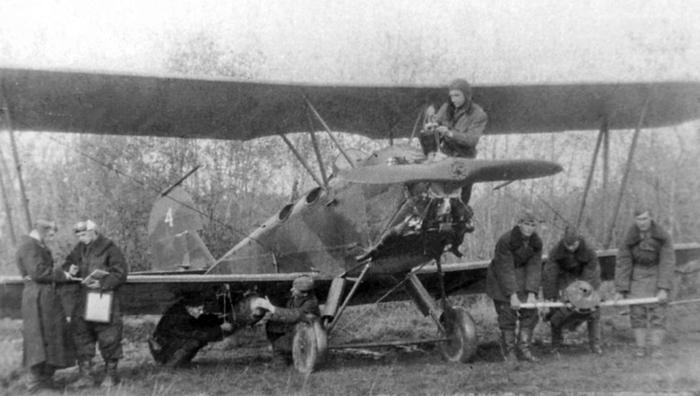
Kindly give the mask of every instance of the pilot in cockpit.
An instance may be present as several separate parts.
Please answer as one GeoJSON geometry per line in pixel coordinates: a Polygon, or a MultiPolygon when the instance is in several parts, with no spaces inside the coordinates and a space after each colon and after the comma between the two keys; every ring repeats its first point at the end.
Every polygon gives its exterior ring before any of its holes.
{"type": "MultiPolygon", "coordinates": [[[[448,85],[449,100],[441,106],[436,115],[430,116],[420,135],[420,142],[424,152],[429,158],[438,152],[450,157],[475,158],[477,153],[476,146],[486,126],[488,118],[482,107],[472,101],[472,89],[469,83],[463,79],[456,79],[448,85]]],[[[473,212],[469,204],[471,194],[472,184],[462,186],[460,194],[461,201],[455,198],[449,198],[449,204],[454,224],[454,237],[451,244],[451,250],[457,257],[462,256],[458,249],[461,244],[465,233],[474,230],[471,220],[473,212]]]]}

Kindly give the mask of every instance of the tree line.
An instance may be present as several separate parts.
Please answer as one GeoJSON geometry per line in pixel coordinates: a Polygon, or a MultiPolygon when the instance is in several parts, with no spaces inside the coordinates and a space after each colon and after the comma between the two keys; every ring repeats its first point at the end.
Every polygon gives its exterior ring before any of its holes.
{"type": "MultiPolygon", "coordinates": [[[[53,249],[59,262],[76,241],[70,228],[73,223],[88,218],[95,220],[103,232],[122,247],[133,270],[148,270],[151,262],[146,227],[151,206],[161,191],[196,166],[203,166],[183,183],[183,187],[191,194],[206,223],[200,234],[215,257],[221,255],[296,195],[316,185],[277,135],[246,142],[194,139],[36,133],[16,134],[20,163],[32,217],[56,219],[61,228],[53,249]]],[[[626,161],[633,131],[614,131],[611,135],[610,169],[607,186],[603,184],[600,158],[587,202],[580,231],[599,248],[606,247],[606,234],[614,220],[613,247],[631,220],[630,213],[635,204],[643,201],[654,209],[657,220],[670,229],[676,242],[700,241],[700,182],[694,174],[700,169],[700,129],[696,122],[671,128],[642,132],[632,165],[620,214],[617,219],[611,219],[626,161]]],[[[494,191],[495,183],[476,185],[472,200],[477,231],[464,240],[468,259],[486,259],[490,257],[495,239],[513,225],[513,217],[524,207],[532,208],[544,222],[539,232],[550,246],[561,234],[566,223],[574,222],[579,210],[596,136],[594,131],[554,134],[536,134],[503,136],[485,135],[479,145],[479,158],[540,158],[560,162],[566,170],[554,177],[518,182],[494,191]]],[[[202,32],[175,42],[166,60],[165,69],[175,73],[234,77],[241,79],[259,78],[266,57],[258,52],[235,53],[202,32]]],[[[0,198],[12,210],[0,212],[0,274],[16,274],[10,228],[18,235],[27,232],[22,216],[18,183],[7,133],[0,135],[0,180],[5,192],[0,198]]],[[[387,46],[394,54],[385,66],[396,83],[419,82],[423,76],[441,74],[454,76],[458,69],[454,60],[439,54],[425,54],[426,49],[412,41],[408,43],[389,37],[387,46]]],[[[335,133],[342,146],[356,148],[366,153],[388,145],[389,141],[372,141],[359,136],[335,133]]],[[[309,163],[315,163],[315,154],[306,134],[290,134],[291,139],[309,163]]],[[[327,164],[339,154],[328,138],[321,138],[321,152],[327,164]]],[[[418,144],[399,139],[395,144],[418,144]]]]}

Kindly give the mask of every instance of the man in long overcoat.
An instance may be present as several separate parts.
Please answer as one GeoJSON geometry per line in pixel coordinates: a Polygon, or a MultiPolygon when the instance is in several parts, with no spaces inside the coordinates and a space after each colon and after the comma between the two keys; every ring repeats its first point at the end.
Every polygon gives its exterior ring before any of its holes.
{"type": "Polygon", "coordinates": [[[67,257],[63,268],[73,276],[84,279],[78,291],[72,317],[72,328],[77,351],[80,376],[78,380],[71,385],[74,389],[93,385],[95,380],[92,376],[92,359],[95,355],[95,344],[99,345],[100,353],[105,362],[104,379],[102,386],[108,388],[117,384],[119,380],[117,369],[118,361],[123,355],[121,343],[123,327],[121,315],[119,287],[126,282],[128,269],[125,259],[120,249],[110,240],[98,232],[95,222],[89,220],[76,223],[73,230],[80,241],[67,257]],[[87,296],[90,291],[98,291],[102,293],[112,293],[112,301],[109,322],[103,323],[85,320],[85,315],[87,296]],[[97,277],[91,277],[97,270],[103,274],[97,277]]]}
{"type": "Polygon", "coordinates": [[[532,361],[538,360],[530,351],[533,331],[538,321],[537,309],[520,309],[521,300],[531,303],[536,302],[536,296],[540,287],[542,267],[542,241],[536,232],[537,220],[532,212],[526,210],[517,218],[517,225],[501,236],[496,244],[494,257],[489,266],[487,272],[486,289],[487,295],[493,299],[497,316],[498,324],[500,331],[504,357],[506,361],[517,361],[516,348],[516,328],[519,321],[519,333],[517,339],[517,347],[523,360],[532,361]]]}
{"type": "Polygon", "coordinates": [[[28,391],[33,391],[43,387],[53,387],[53,376],[56,369],[74,366],[75,356],[73,345],[67,330],[67,319],[55,284],[67,281],[68,277],[60,268],[54,270],[54,263],[51,252],[45,244],[54,237],[57,230],[55,223],[40,219],[28,236],[24,236],[17,252],[17,265],[24,282],[22,301],[23,364],[29,370],[26,385],[28,391]]]}
{"type": "Polygon", "coordinates": [[[630,307],[630,319],[636,345],[635,356],[644,357],[648,352],[653,358],[662,356],[660,349],[665,333],[668,292],[672,287],[672,280],[675,267],[675,255],[670,235],[653,220],[651,210],[646,207],[641,207],[634,210],[634,223],[628,230],[624,239],[619,247],[615,271],[616,298],[631,298],[656,297],[660,299],[660,304],[640,305],[630,307]],[[649,350],[647,352],[647,337],[649,350]]]}

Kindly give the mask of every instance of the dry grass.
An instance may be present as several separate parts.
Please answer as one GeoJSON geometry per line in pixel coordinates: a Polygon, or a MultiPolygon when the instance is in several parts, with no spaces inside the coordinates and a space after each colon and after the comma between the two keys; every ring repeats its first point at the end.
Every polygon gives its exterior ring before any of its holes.
{"type": "MultiPolygon", "coordinates": [[[[126,325],[124,348],[126,357],[119,368],[123,383],[107,395],[216,395],[220,394],[307,395],[323,394],[358,395],[393,394],[443,394],[485,392],[527,392],[546,391],[572,393],[585,391],[605,393],[623,391],[646,392],[673,392],[700,391],[700,362],[696,357],[700,352],[700,313],[697,306],[678,306],[673,308],[670,323],[673,329],[666,346],[666,356],[661,360],[631,359],[629,322],[624,310],[610,309],[603,312],[605,355],[601,357],[589,355],[585,347],[585,328],[567,335],[568,348],[558,353],[548,353],[549,331],[542,323],[537,328],[535,351],[542,359],[542,363],[506,365],[500,361],[494,312],[490,300],[482,296],[469,296],[453,300],[460,305],[468,306],[479,328],[480,347],[472,364],[446,364],[432,346],[381,349],[372,353],[362,350],[333,351],[322,368],[308,377],[292,371],[273,371],[268,365],[270,354],[261,328],[247,329],[224,341],[208,346],[195,360],[191,368],[168,370],[154,364],[144,342],[155,324],[156,317],[129,318],[126,325]]],[[[435,328],[429,319],[423,318],[409,302],[350,308],[332,341],[425,338],[435,334],[435,328]]],[[[17,393],[16,378],[21,356],[20,321],[2,320],[0,324],[0,344],[4,352],[0,361],[0,377],[4,382],[0,391],[17,393]]],[[[77,376],[74,368],[59,372],[58,378],[70,380],[77,376]]],[[[95,390],[65,394],[93,394],[95,390]]]]}

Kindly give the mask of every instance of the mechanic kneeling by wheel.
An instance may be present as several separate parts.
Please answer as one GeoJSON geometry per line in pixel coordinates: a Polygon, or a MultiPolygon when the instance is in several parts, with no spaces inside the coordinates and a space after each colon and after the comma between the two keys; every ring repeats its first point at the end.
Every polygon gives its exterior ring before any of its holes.
{"type": "Polygon", "coordinates": [[[267,317],[266,330],[267,337],[272,346],[273,352],[272,364],[274,368],[282,369],[292,364],[292,343],[295,331],[295,324],[304,321],[308,321],[320,317],[320,312],[318,300],[314,292],[314,280],[309,276],[303,275],[294,279],[291,290],[291,297],[288,301],[285,308],[274,306],[266,299],[267,304],[259,306],[269,311],[269,316],[267,317]]]}

